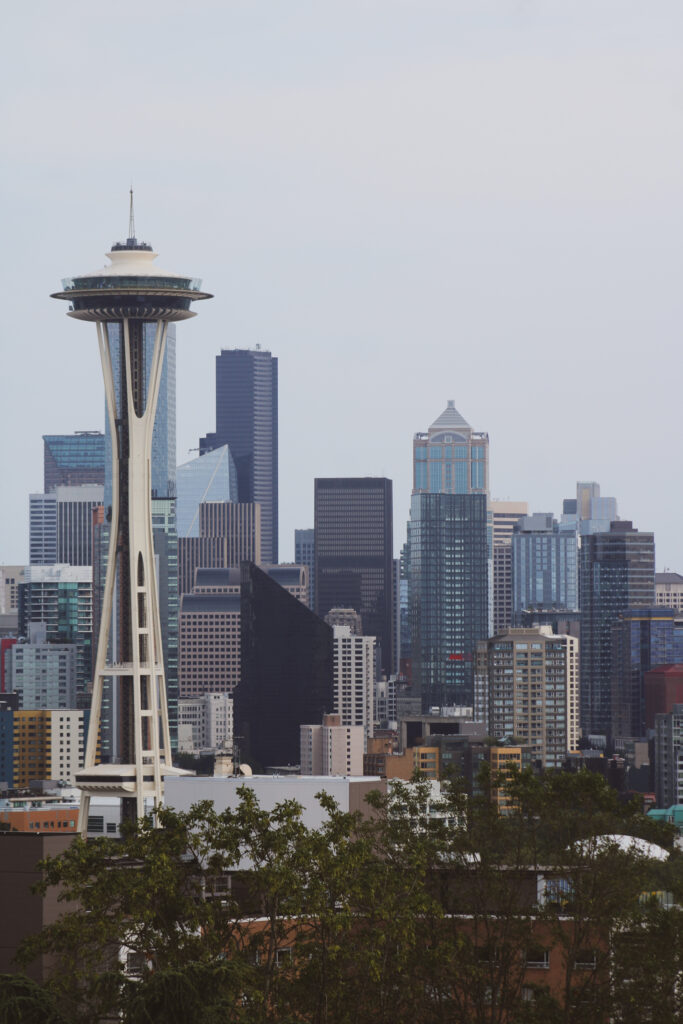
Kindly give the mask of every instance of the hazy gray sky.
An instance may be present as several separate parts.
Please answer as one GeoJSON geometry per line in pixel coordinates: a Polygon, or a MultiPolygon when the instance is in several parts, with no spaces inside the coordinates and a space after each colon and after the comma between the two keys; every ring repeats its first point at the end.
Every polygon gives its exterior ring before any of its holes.
{"type": "Polygon", "coordinates": [[[491,435],[491,495],[529,501],[532,510],[558,512],[578,479],[596,479],[638,528],[656,531],[657,566],[683,571],[680,353],[683,235],[683,6],[679,0],[313,0],[84,3],[35,0],[3,10],[2,125],[4,205],[0,564],[26,561],[28,492],[42,489],[42,434],[102,427],[104,402],[94,326],[68,320],[63,305],[47,298],[64,276],[101,267],[111,242],[127,234],[127,188],[135,182],[138,236],[154,243],[162,267],[201,276],[214,297],[178,333],[178,460],[214,425],[214,358],[220,347],[264,346],[280,359],[280,557],[293,557],[293,528],[313,525],[313,478],[325,475],[386,475],[393,479],[398,551],[410,503],[412,434],[426,429],[451,397],[473,428],[491,435]]]}

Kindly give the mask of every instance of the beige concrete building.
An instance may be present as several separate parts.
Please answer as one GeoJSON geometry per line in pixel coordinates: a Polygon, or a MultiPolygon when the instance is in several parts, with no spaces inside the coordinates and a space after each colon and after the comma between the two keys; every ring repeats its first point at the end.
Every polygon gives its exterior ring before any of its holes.
{"type": "Polygon", "coordinates": [[[673,572],[667,572],[655,573],[655,597],[656,605],[672,608],[677,610],[683,612],[683,575],[673,572]]]}
{"type": "Polygon", "coordinates": [[[512,622],[512,555],[511,540],[515,524],[524,516],[528,515],[528,502],[518,502],[491,500],[488,506],[492,514],[493,534],[493,568],[492,617],[494,634],[509,628],[512,622]]]}
{"type": "Polygon", "coordinates": [[[333,629],[334,637],[334,688],[335,710],[344,726],[360,726],[363,730],[365,750],[368,741],[374,734],[374,701],[375,637],[353,635],[350,625],[334,625],[333,629]]]}
{"type": "Polygon", "coordinates": [[[344,776],[361,776],[363,772],[364,732],[361,726],[341,725],[339,714],[324,716],[322,725],[300,725],[300,758],[302,775],[344,776]]]}
{"type": "Polygon", "coordinates": [[[575,637],[553,634],[549,626],[525,629],[510,629],[478,645],[475,669],[475,687],[477,700],[483,704],[474,713],[484,713],[489,734],[498,738],[515,736],[521,744],[531,747],[531,756],[548,768],[560,767],[568,752],[577,749],[579,737],[579,642],[575,637]]]}

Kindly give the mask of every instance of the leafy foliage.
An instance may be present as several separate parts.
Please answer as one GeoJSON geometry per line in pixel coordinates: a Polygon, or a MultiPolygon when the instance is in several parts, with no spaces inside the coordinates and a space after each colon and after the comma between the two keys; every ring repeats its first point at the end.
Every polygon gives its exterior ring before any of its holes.
{"type": "Polygon", "coordinates": [[[581,1019],[679,1019],[683,912],[643,893],[670,893],[669,902],[683,902],[681,856],[675,849],[666,863],[656,862],[597,837],[623,832],[673,847],[672,831],[647,821],[633,805],[622,805],[599,777],[588,773],[535,776],[525,773],[482,779],[478,796],[467,798],[454,781],[436,804],[427,783],[396,784],[389,795],[372,794],[366,815],[344,813],[326,793],[318,795],[326,817],[319,829],[308,829],[294,800],[265,812],[245,785],[237,808],[219,813],[207,802],[184,814],[163,810],[160,829],[145,820],[119,840],[75,841],[61,857],[45,861],[41,892],[57,885],[66,911],[58,921],[23,944],[20,961],[27,966],[37,955],[52,954],[58,964],[43,989],[19,978],[0,981],[0,1023],[27,1020],[86,1022],[113,1016],[131,1024],[159,1021],[342,1024],[377,1024],[413,1020],[434,1024],[551,1024],[581,1019]],[[511,800],[509,813],[500,815],[489,794],[504,785],[511,800]],[[553,957],[554,972],[528,969],[546,966],[546,954],[553,957]],[[16,1016],[22,998],[27,1015],[16,1016]]]}

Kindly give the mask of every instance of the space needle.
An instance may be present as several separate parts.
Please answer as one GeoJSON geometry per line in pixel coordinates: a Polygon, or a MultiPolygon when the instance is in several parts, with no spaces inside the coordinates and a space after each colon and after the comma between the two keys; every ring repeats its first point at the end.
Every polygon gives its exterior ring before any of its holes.
{"type": "Polygon", "coordinates": [[[191,302],[212,297],[201,290],[201,280],[159,269],[151,246],[136,239],[131,188],[129,227],[127,241],[114,244],[107,256],[111,264],[100,270],[62,280],[62,291],[51,296],[69,302],[68,316],[96,324],[103,373],[112,455],[112,499],[107,568],[94,674],[90,721],[83,769],[76,776],[76,784],[81,790],[80,831],[85,837],[91,796],[119,796],[124,820],[134,821],[145,813],[145,801],[151,800],[155,808],[162,803],[164,775],[186,774],[172,764],[151,514],[151,471],[152,439],[169,323],[194,317],[191,302]],[[112,678],[118,730],[118,764],[97,764],[104,680],[112,678]]]}

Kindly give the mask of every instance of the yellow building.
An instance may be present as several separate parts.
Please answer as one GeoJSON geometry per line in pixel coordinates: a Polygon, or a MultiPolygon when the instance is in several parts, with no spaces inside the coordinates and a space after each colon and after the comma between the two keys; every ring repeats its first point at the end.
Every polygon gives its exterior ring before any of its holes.
{"type": "Polygon", "coordinates": [[[18,789],[27,788],[33,780],[55,779],[73,785],[76,770],[83,766],[84,748],[84,711],[74,709],[57,709],[25,710],[13,711],[13,788],[18,789]]]}

